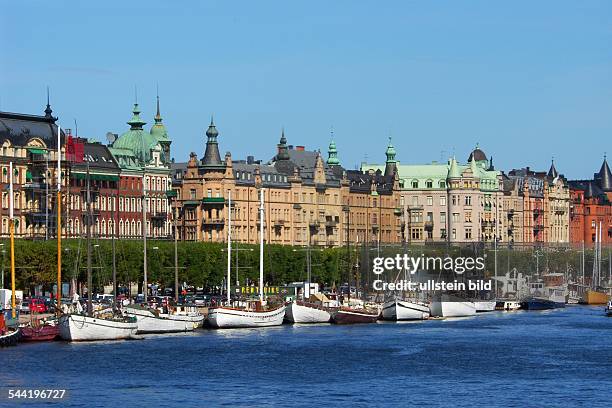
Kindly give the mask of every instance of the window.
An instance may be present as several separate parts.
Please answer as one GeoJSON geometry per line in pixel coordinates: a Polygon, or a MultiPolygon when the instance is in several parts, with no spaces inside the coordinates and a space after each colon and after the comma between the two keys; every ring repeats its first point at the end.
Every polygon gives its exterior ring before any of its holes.
{"type": "Polygon", "coordinates": [[[433,204],[433,197],[431,196],[427,196],[427,204],[428,206],[432,206],[433,204]]]}
{"type": "Polygon", "coordinates": [[[465,239],[468,240],[472,239],[472,229],[470,228],[466,228],[465,233],[465,239]]]}
{"type": "Polygon", "coordinates": [[[414,180],[411,182],[412,188],[416,188],[415,189],[419,187],[419,183],[418,180],[414,180]]]}
{"type": "Polygon", "coordinates": [[[471,206],[472,204],[471,196],[465,196],[465,205],[467,206],[471,206]]]}
{"type": "Polygon", "coordinates": [[[440,199],[440,206],[446,206],[446,198],[445,196],[441,196],[440,199]]]}
{"type": "Polygon", "coordinates": [[[427,214],[426,221],[429,222],[433,222],[433,212],[427,212],[427,214]]]}
{"type": "Polygon", "coordinates": [[[195,200],[196,198],[196,190],[194,189],[190,189],[190,199],[195,200]]]}
{"type": "Polygon", "coordinates": [[[413,196],[412,199],[412,205],[414,206],[418,206],[419,204],[418,196],[413,196]]]}
{"type": "Polygon", "coordinates": [[[459,213],[453,213],[452,216],[452,220],[454,223],[458,223],[459,221],[459,213]]]}
{"type": "Polygon", "coordinates": [[[446,212],[441,212],[440,215],[440,221],[442,225],[443,223],[443,226],[446,222],[446,212]]]}
{"type": "Polygon", "coordinates": [[[439,187],[442,188],[446,188],[446,184],[445,181],[440,181],[439,183],[439,187]]]}
{"type": "Polygon", "coordinates": [[[471,216],[471,212],[467,211],[469,212],[465,212],[464,216],[465,218],[465,222],[467,223],[471,223],[472,221],[471,216]]]}
{"type": "Polygon", "coordinates": [[[426,183],[426,188],[433,188],[433,181],[431,180],[427,180],[426,183]]]}
{"type": "Polygon", "coordinates": [[[452,235],[452,239],[456,239],[457,234],[456,229],[453,228],[452,230],[451,237],[452,235]]]}
{"type": "Polygon", "coordinates": [[[453,195],[452,198],[452,205],[457,205],[458,200],[456,195],[453,195]]]}

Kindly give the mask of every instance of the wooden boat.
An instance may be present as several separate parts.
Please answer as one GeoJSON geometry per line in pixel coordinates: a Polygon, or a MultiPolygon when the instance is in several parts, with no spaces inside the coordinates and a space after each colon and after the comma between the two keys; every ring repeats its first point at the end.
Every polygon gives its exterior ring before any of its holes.
{"type": "Polygon", "coordinates": [[[496,301],[492,301],[474,300],[474,303],[476,310],[477,313],[487,312],[494,311],[496,306],[496,301]]]}
{"type": "Polygon", "coordinates": [[[378,319],[380,313],[376,312],[370,311],[366,309],[361,309],[341,308],[331,313],[332,322],[336,324],[354,324],[371,323],[375,323],[378,319]]]}
{"type": "Polygon", "coordinates": [[[589,305],[605,305],[611,297],[606,293],[590,289],[591,290],[587,290],[583,296],[581,303],[589,305]]]}
{"type": "Polygon", "coordinates": [[[21,327],[21,341],[27,341],[25,342],[36,341],[50,341],[54,340],[59,337],[59,326],[50,322],[45,322],[41,324],[29,324],[25,326],[21,327]]]}
{"type": "Polygon", "coordinates": [[[141,307],[134,305],[130,305],[123,308],[125,314],[135,318],[137,322],[139,334],[156,333],[167,333],[192,331],[201,325],[204,318],[202,315],[193,316],[187,315],[180,315],[172,313],[161,313],[157,310],[141,307]]]}
{"type": "Polygon", "coordinates": [[[435,295],[432,300],[430,305],[431,315],[439,317],[461,317],[474,316],[476,313],[476,305],[472,301],[448,294],[443,294],[439,295],[435,295]]]}
{"type": "Polygon", "coordinates": [[[285,320],[291,323],[328,323],[331,319],[330,309],[327,308],[312,302],[294,301],[287,305],[285,316],[285,320]]]}
{"type": "MultiPolygon", "coordinates": [[[[228,197],[228,259],[226,287],[227,289],[227,305],[208,309],[207,323],[214,328],[251,328],[277,326],[282,325],[284,319],[286,308],[284,305],[276,307],[269,307],[264,297],[264,275],[263,270],[264,248],[264,228],[260,228],[260,258],[259,270],[260,274],[259,285],[259,300],[249,302],[246,307],[232,307],[231,302],[231,275],[231,202],[231,193],[228,197]]],[[[260,204],[259,209],[261,222],[265,222],[264,211],[264,189],[260,189],[260,204]]]]}
{"type": "Polygon", "coordinates": [[[395,299],[386,302],[383,304],[382,313],[382,318],[385,320],[399,321],[408,320],[424,320],[430,318],[430,310],[428,306],[419,302],[395,299]]]}
{"type": "Polygon", "coordinates": [[[8,329],[4,331],[0,331],[0,347],[5,347],[12,346],[16,345],[19,340],[20,334],[20,329],[18,328],[16,329],[8,329]]]}

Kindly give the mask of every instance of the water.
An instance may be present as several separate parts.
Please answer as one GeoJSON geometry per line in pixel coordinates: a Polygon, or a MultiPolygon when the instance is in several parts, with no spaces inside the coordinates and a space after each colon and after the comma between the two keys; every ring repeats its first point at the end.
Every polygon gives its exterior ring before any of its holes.
{"type": "Polygon", "coordinates": [[[389,406],[524,407],[528,406],[565,407],[569,406],[608,407],[612,405],[612,318],[605,317],[602,307],[575,306],[560,310],[537,312],[496,312],[465,319],[345,326],[326,325],[213,331],[202,330],[192,334],[150,336],[143,341],[21,344],[17,347],[0,350],[0,388],[13,387],[68,388],[69,397],[65,402],[45,405],[75,407],[132,406],[230,406],[280,405],[285,406],[347,405],[352,407],[389,406]]]}

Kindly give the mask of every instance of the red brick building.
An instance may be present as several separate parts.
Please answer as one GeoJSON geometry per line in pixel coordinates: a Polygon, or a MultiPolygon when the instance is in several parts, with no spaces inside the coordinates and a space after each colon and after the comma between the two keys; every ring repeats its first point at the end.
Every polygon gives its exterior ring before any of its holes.
{"type": "Polygon", "coordinates": [[[606,158],[604,156],[604,161],[599,172],[594,174],[593,180],[580,180],[570,181],[570,194],[571,198],[570,215],[570,241],[573,243],[579,243],[583,242],[587,244],[595,242],[596,234],[596,226],[601,225],[602,231],[601,236],[603,245],[612,243],[612,173],[608,165],[606,158]]]}

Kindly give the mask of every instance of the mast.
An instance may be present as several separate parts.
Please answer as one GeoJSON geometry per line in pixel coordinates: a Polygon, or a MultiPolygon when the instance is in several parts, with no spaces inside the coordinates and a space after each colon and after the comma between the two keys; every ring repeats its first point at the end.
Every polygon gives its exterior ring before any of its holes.
{"type": "MultiPolygon", "coordinates": [[[[116,257],[116,253],[115,232],[117,228],[117,225],[115,221],[113,221],[113,230],[111,231],[112,249],[112,265],[113,287],[113,293],[114,297],[113,304],[115,310],[117,307],[117,296],[118,298],[117,289],[117,280],[116,257]]],[[[111,219],[115,220],[115,214],[119,212],[115,210],[116,201],[118,201],[118,197],[114,197],[113,204],[111,208],[111,219]]]]}
{"type": "Polygon", "coordinates": [[[231,190],[228,190],[228,222],[227,245],[227,279],[226,283],[227,295],[227,302],[229,306],[231,303],[231,294],[230,290],[231,286],[230,279],[231,281],[231,202],[231,190]]]}
{"type": "Polygon", "coordinates": [[[264,193],[265,189],[261,187],[260,192],[260,252],[259,266],[260,274],[259,280],[260,292],[260,301],[263,305],[264,297],[264,289],[263,285],[264,280],[263,275],[264,259],[263,261],[264,249],[263,245],[264,237],[264,193]]]}
{"type": "Polygon", "coordinates": [[[146,200],[145,177],[145,173],[143,169],[142,186],[142,224],[143,246],[143,267],[144,275],[143,273],[144,286],[143,290],[144,298],[144,302],[147,303],[148,288],[147,269],[147,239],[146,216],[147,207],[146,200]]]}
{"type": "Polygon", "coordinates": [[[175,302],[178,303],[178,295],[179,297],[178,290],[179,286],[178,267],[178,240],[177,217],[177,210],[176,205],[173,212],[174,216],[174,256],[175,278],[175,302]]]}
{"type": "Polygon", "coordinates": [[[347,254],[347,259],[348,279],[348,304],[350,307],[351,285],[351,278],[352,268],[350,248],[350,208],[348,208],[346,216],[347,220],[346,224],[347,224],[346,242],[347,254]]]}
{"type": "Polygon", "coordinates": [[[14,201],[13,192],[13,163],[10,161],[9,170],[9,220],[10,242],[10,252],[11,274],[11,297],[12,319],[16,319],[16,308],[15,285],[15,268],[14,245],[14,206],[13,199],[14,201]]]}
{"type": "Polygon", "coordinates": [[[90,317],[93,313],[92,300],[92,274],[91,251],[92,251],[91,244],[91,226],[93,219],[92,215],[91,202],[90,174],[89,169],[89,161],[87,161],[86,174],[86,193],[87,215],[87,262],[87,286],[88,292],[87,309],[87,313],[90,317]]]}
{"type": "Polygon", "coordinates": [[[58,125],[57,142],[57,223],[56,227],[57,243],[57,289],[56,293],[57,297],[57,312],[60,313],[61,307],[61,294],[62,290],[61,275],[62,277],[61,240],[62,229],[61,220],[61,169],[61,127],[58,125]]]}

